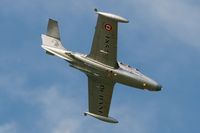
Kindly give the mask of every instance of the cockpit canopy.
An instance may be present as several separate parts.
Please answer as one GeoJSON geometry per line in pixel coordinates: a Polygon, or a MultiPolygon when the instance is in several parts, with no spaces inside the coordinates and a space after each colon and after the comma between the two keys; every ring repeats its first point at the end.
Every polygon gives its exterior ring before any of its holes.
{"type": "Polygon", "coordinates": [[[132,67],[131,66],[127,64],[123,64],[122,62],[118,62],[119,67],[124,70],[128,71],[132,73],[139,73],[140,72],[139,69],[132,67]]]}

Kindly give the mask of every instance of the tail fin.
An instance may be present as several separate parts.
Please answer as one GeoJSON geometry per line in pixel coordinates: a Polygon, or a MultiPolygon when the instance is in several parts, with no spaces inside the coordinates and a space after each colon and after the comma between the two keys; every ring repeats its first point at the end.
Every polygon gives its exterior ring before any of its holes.
{"type": "Polygon", "coordinates": [[[47,30],[47,31],[46,35],[57,39],[60,40],[60,35],[59,31],[58,22],[52,19],[49,19],[47,30]]]}
{"type": "Polygon", "coordinates": [[[50,19],[49,18],[48,24],[47,31],[46,35],[42,34],[41,39],[42,37],[42,46],[47,46],[56,48],[61,49],[65,49],[62,44],[60,40],[60,35],[59,31],[58,22],[56,20],[50,19]]]}

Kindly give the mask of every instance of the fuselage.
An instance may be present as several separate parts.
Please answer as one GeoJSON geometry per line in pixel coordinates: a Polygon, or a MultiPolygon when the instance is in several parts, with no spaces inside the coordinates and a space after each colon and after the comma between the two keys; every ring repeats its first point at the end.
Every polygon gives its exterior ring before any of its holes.
{"type": "Polygon", "coordinates": [[[80,70],[85,73],[96,76],[100,78],[106,79],[116,83],[119,83],[133,87],[134,87],[142,89],[146,89],[152,91],[160,91],[162,87],[156,82],[150,78],[141,73],[138,69],[133,68],[127,65],[118,62],[118,67],[116,68],[111,67],[102,63],[92,59],[88,57],[84,54],[76,53],[66,50],[59,49],[46,46],[42,46],[45,50],[52,54],[62,58],[70,63],[70,66],[80,70]]]}

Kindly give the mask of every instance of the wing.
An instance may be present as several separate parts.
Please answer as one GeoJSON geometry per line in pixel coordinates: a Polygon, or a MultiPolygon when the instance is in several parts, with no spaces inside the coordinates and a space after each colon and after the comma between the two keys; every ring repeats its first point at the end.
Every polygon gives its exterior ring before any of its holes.
{"type": "Polygon", "coordinates": [[[118,22],[127,22],[129,21],[119,16],[113,14],[101,12],[97,12],[98,16],[95,33],[93,40],[92,47],[89,55],[87,56],[102,63],[110,66],[116,68],[118,67],[117,62],[117,36],[118,22]]]}
{"type": "Polygon", "coordinates": [[[100,79],[100,78],[93,76],[89,76],[88,74],[88,84],[89,90],[88,94],[89,96],[89,112],[85,112],[88,114],[98,119],[109,122],[116,123],[118,122],[115,119],[108,116],[112,97],[113,89],[115,83],[112,82],[104,79],[100,79]]]}

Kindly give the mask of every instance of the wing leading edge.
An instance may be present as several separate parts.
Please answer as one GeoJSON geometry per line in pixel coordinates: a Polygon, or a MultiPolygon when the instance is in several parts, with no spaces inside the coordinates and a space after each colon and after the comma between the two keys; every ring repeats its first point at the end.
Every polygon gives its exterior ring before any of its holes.
{"type": "Polygon", "coordinates": [[[88,103],[89,101],[89,112],[84,113],[87,114],[101,120],[112,123],[118,123],[118,121],[113,118],[108,116],[109,112],[109,110],[111,102],[113,90],[115,83],[114,83],[110,81],[105,79],[101,79],[97,77],[88,75],[88,92],[89,98],[88,103]]]}
{"type": "Polygon", "coordinates": [[[97,12],[98,16],[97,25],[96,23],[96,28],[94,36],[91,50],[89,55],[87,56],[90,58],[95,60],[112,67],[115,68],[117,68],[118,67],[117,62],[117,36],[118,26],[118,22],[122,22],[127,23],[128,21],[126,19],[116,15],[108,13],[101,12],[97,12]]]}

